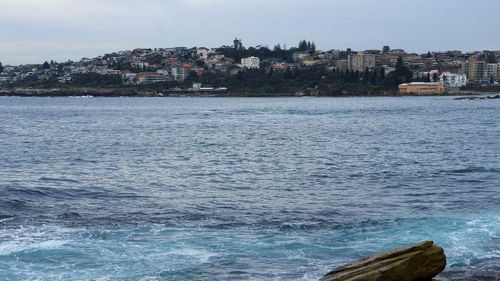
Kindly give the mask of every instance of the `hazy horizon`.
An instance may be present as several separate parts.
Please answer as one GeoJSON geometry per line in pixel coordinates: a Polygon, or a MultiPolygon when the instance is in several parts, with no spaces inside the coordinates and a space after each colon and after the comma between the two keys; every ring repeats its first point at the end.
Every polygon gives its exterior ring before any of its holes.
{"type": "Polygon", "coordinates": [[[467,51],[500,49],[500,38],[493,36],[500,28],[500,22],[496,20],[500,2],[492,0],[455,0],[431,1],[388,0],[375,2],[367,0],[315,0],[306,2],[297,0],[254,1],[234,0],[151,0],[146,3],[130,0],[121,1],[115,0],[52,0],[43,2],[34,0],[0,0],[0,20],[2,39],[0,43],[0,63],[13,65],[43,62],[47,60],[65,61],[102,55],[106,53],[143,47],[153,48],[183,46],[188,47],[218,47],[222,45],[230,45],[235,37],[241,38],[245,46],[267,45],[271,48],[277,44],[293,47],[302,39],[314,41],[319,49],[323,50],[351,48],[355,50],[380,49],[385,45],[418,53],[453,50],[467,51]]]}

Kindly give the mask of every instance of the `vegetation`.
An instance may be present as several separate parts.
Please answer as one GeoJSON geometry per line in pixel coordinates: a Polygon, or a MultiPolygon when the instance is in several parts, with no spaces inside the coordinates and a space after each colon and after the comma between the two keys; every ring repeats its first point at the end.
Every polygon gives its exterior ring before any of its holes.
{"type": "Polygon", "coordinates": [[[294,52],[300,51],[313,53],[316,49],[315,43],[307,40],[303,40],[299,42],[298,47],[294,47],[287,49],[282,48],[279,44],[275,46],[272,50],[270,48],[262,46],[263,47],[251,47],[247,48],[243,47],[236,48],[233,46],[224,46],[219,49],[219,53],[223,55],[236,61],[242,60],[241,58],[253,56],[258,57],[262,60],[266,58],[271,58],[276,59],[279,61],[284,61],[289,63],[293,62],[292,56],[294,52]]]}
{"type": "Polygon", "coordinates": [[[88,73],[84,74],[78,74],[74,75],[70,85],[79,86],[97,87],[104,86],[115,86],[120,85],[123,83],[122,79],[120,75],[105,75],[94,73],[88,73]]]}
{"type": "Polygon", "coordinates": [[[267,72],[263,70],[241,70],[237,75],[231,76],[220,74],[209,73],[200,77],[191,74],[185,82],[190,83],[192,82],[201,83],[215,87],[227,87],[235,92],[244,93],[276,93],[317,92],[318,94],[337,95],[350,90],[361,93],[366,92],[394,90],[396,85],[386,77],[384,69],[366,70],[362,73],[358,71],[329,71],[323,66],[314,66],[309,68],[299,69],[288,69],[283,72],[276,72],[271,69],[267,72]]]}
{"type": "Polygon", "coordinates": [[[42,64],[41,68],[44,69],[50,69],[50,64],[46,61],[42,64]]]}
{"type": "Polygon", "coordinates": [[[412,82],[413,78],[413,74],[409,67],[405,66],[401,57],[399,57],[396,64],[395,71],[392,72],[388,75],[386,83],[387,85],[395,87],[402,83],[408,83],[412,82]]]}
{"type": "Polygon", "coordinates": [[[496,57],[494,53],[489,53],[486,58],[486,62],[489,63],[496,63],[498,62],[496,57]]]}
{"type": "Polygon", "coordinates": [[[3,73],[4,68],[1,62],[0,63],[0,73],[3,73]]]}

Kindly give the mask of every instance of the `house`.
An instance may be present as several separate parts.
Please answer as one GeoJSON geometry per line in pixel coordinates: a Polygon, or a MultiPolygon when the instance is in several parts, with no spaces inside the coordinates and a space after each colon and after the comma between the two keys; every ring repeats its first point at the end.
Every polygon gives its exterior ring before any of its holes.
{"type": "Polygon", "coordinates": [[[197,56],[201,58],[202,59],[207,59],[210,52],[210,50],[209,49],[204,47],[199,47],[201,48],[197,48],[196,51],[197,56]]]}
{"type": "Polygon", "coordinates": [[[296,52],[292,54],[292,58],[294,62],[298,62],[300,60],[304,59],[304,58],[309,56],[310,55],[309,52],[296,52]]]}
{"type": "Polygon", "coordinates": [[[286,64],[282,63],[276,63],[271,66],[271,68],[274,72],[281,73],[285,73],[287,69],[288,68],[286,64]]]}
{"type": "Polygon", "coordinates": [[[460,74],[454,73],[446,72],[441,74],[440,79],[440,83],[441,83],[446,87],[462,87],[466,85],[467,83],[467,75],[465,74],[460,74]]]}
{"type": "Polygon", "coordinates": [[[260,68],[260,59],[257,57],[251,56],[253,57],[242,58],[241,60],[241,64],[242,68],[252,69],[256,69],[260,68]]]}

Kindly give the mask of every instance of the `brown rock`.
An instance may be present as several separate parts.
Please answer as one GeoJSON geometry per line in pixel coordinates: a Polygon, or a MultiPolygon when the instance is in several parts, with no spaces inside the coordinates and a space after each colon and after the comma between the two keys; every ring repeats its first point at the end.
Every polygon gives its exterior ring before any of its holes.
{"type": "Polygon", "coordinates": [[[320,281],[429,281],[445,269],[446,263],[446,258],[443,248],[433,245],[433,241],[425,241],[406,248],[395,249],[389,252],[375,255],[355,262],[330,272],[323,277],[320,281]]]}

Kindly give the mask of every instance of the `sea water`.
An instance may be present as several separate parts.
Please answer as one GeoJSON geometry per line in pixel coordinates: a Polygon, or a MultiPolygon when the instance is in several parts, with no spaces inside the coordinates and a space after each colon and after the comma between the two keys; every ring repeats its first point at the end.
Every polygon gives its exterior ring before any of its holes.
{"type": "Polygon", "coordinates": [[[316,280],[335,267],[370,254],[425,240],[433,240],[445,249],[448,260],[446,280],[500,280],[500,100],[455,100],[451,97],[359,97],[348,98],[0,98],[0,280],[316,280]]]}

